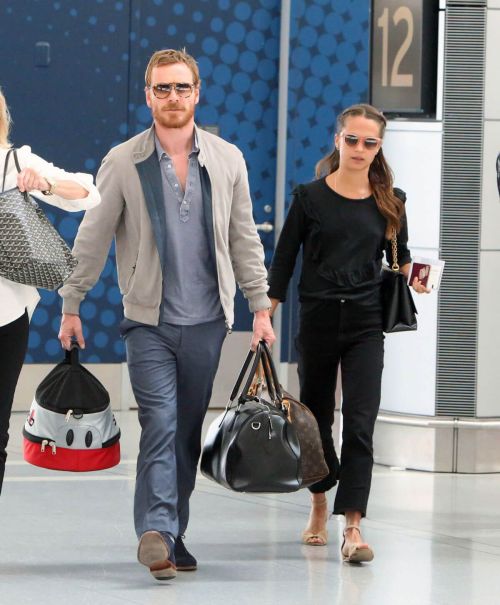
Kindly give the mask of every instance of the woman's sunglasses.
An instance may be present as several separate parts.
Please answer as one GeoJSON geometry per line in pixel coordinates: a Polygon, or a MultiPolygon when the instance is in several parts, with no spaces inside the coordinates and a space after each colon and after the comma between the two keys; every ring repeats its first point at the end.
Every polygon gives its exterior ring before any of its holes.
{"type": "Polygon", "coordinates": [[[374,137],[361,137],[357,135],[351,134],[341,134],[340,136],[343,138],[347,146],[352,147],[356,147],[360,141],[361,141],[365,149],[370,150],[376,149],[381,143],[382,139],[374,137]]]}

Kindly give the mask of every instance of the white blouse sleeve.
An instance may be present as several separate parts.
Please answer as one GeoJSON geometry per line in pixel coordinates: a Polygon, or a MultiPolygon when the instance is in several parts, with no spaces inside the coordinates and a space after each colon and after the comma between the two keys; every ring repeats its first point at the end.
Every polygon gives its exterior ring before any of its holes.
{"type": "Polygon", "coordinates": [[[21,169],[27,168],[31,168],[37,171],[41,176],[50,178],[56,180],[69,180],[77,183],[88,191],[89,195],[84,198],[71,200],[60,197],[57,193],[47,196],[37,191],[35,196],[47,203],[61,208],[67,211],[77,211],[90,209],[98,205],[101,200],[99,192],[93,183],[93,179],[92,175],[84,173],[71,173],[55,166],[32,152],[30,146],[24,146],[18,149],[18,156],[21,169]]]}

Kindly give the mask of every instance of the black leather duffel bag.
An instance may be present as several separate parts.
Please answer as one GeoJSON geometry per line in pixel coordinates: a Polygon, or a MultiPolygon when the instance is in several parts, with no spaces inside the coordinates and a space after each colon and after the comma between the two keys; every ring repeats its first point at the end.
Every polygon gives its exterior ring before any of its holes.
{"type": "Polygon", "coordinates": [[[288,421],[286,409],[278,400],[271,381],[266,392],[254,393],[251,388],[263,351],[263,345],[259,344],[255,353],[250,351],[239,375],[225,411],[210,424],[203,448],[201,460],[201,471],[203,475],[234,491],[243,492],[293,492],[302,487],[299,440],[293,424],[288,421]],[[240,387],[248,371],[248,375],[245,384],[239,396],[240,387]]]}
{"type": "Polygon", "coordinates": [[[281,387],[271,355],[266,343],[262,340],[255,353],[250,351],[231,394],[226,411],[211,424],[204,445],[201,463],[201,472],[207,477],[232,490],[252,492],[290,492],[317,483],[329,473],[324,457],[318,425],[310,410],[281,387]],[[235,403],[242,383],[253,359],[244,387],[235,403]]]}

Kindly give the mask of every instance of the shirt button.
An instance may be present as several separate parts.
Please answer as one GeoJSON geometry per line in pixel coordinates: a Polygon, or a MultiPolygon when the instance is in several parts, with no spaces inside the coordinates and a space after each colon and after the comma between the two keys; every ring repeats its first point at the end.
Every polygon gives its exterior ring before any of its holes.
{"type": "Polygon", "coordinates": [[[176,189],[178,186],[178,184],[175,184],[176,189]]]}

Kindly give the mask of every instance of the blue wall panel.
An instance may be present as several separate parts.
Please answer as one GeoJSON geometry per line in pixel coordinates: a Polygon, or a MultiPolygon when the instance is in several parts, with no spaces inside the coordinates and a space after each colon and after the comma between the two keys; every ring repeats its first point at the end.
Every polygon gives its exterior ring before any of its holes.
{"type": "MultiPolygon", "coordinates": [[[[15,122],[13,137],[16,145],[31,144],[35,152],[71,170],[84,170],[96,173],[101,159],[109,148],[148,127],[152,121],[144,99],[144,71],[151,53],[160,48],[184,47],[198,59],[203,82],[197,121],[202,124],[219,126],[221,136],[239,146],[247,159],[256,222],[273,221],[274,215],[266,213],[263,206],[270,205],[274,211],[280,17],[281,0],[120,0],[25,0],[4,0],[0,7],[0,54],[9,58],[0,69],[0,85],[4,88],[15,122]],[[37,66],[36,42],[49,42],[51,54],[50,66],[37,66]]],[[[330,148],[336,113],[346,105],[367,98],[369,0],[293,0],[292,7],[287,166],[287,193],[298,183],[312,179],[314,164],[330,148]]],[[[89,344],[83,358],[87,361],[115,362],[123,360],[123,348],[117,330],[121,309],[112,249],[101,279],[88,296],[81,311],[89,344]]],[[[57,337],[61,305],[55,293],[42,292],[42,300],[33,318],[28,361],[51,362],[61,357],[57,337]]],[[[70,244],[75,236],[80,217],[46,207],[49,214],[70,244]]],[[[251,319],[246,303],[238,297],[236,329],[250,329],[251,319]]],[[[272,254],[273,236],[263,235],[267,262],[272,254]]],[[[284,335],[285,358],[293,359],[292,339],[284,335]]],[[[285,314],[296,315],[296,298],[285,308],[285,314]]],[[[293,335],[296,321],[291,319],[288,332],[293,335]]]]}
{"type": "MultiPolygon", "coordinates": [[[[150,111],[144,103],[144,71],[150,56],[156,49],[184,47],[199,60],[203,85],[197,120],[202,124],[219,126],[221,136],[238,145],[247,159],[256,220],[261,222],[275,218],[262,210],[265,204],[274,207],[280,0],[250,0],[237,2],[226,0],[194,0],[179,2],[168,0],[73,0],[69,1],[27,0],[21,4],[16,0],[4,0],[0,7],[0,53],[10,61],[2,63],[0,78],[15,120],[13,138],[16,145],[28,143],[41,155],[66,168],[96,173],[101,159],[111,147],[150,126],[150,111]],[[35,43],[40,41],[50,42],[51,62],[48,67],[36,67],[35,43]]],[[[112,249],[103,275],[82,306],[81,313],[88,345],[82,359],[92,362],[115,362],[123,360],[123,346],[118,334],[121,307],[112,249]]],[[[55,293],[42,292],[42,300],[33,319],[27,361],[49,362],[61,357],[57,336],[60,316],[60,303],[55,293]]],[[[63,235],[72,244],[80,217],[45,207],[63,235]]],[[[235,329],[250,329],[251,319],[246,302],[239,295],[235,329]]],[[[273,237],[264,235],[267,260],[272,256],[273,237]]]]}
{"type": "MultiPolygon", "coordinates": [[[[291,193],[296,184],[308,182],[314,179],[314,165],[332,148],[336,116],[344,108],[352,104],[368,100],[369,39],[370,0],[292,0],[288,104],[287,171],[287,192],[286,211],[291,201],[291,193]]],[[[283,310],[282,361],[296,361],[294,338],[296,332],[298,304],[297,291],[299,266],[290,285],[288,301],[283,310]]]]}
{"type": "MultiPolygon", "coordinates": [[[[89,0],[85,1],[3,0],[0,6],[0,55],[3,59],[0,71],[0,83],[6,95],[14,119],[13,140],[15,145],[29,144],[35,153],[69,170],[96,173],[102,157],[115,144],[125,140],[127,123],[129,27],[129,1],[89,0]],[[39,65],[40,54],[36,48],[41,42],[49,46],[50,60],[47,65],[39,65]]],[[[123,359],[123,345],[118,336],[117,325],[122,315],[112,251],[100,281],[90,293],[81,309],[88,346],[82,357],[87,361],[118,361],[123,359]]],[[[60,359],[61,349],[57,337],[60,318],[60,300],[55,292],[40,291],[43,297],[32,320],[27,361],[49,362],[60,359]]],[[[44,209],[71,245],[83,213],[69,214],[44,204],[44,209]]]]}

